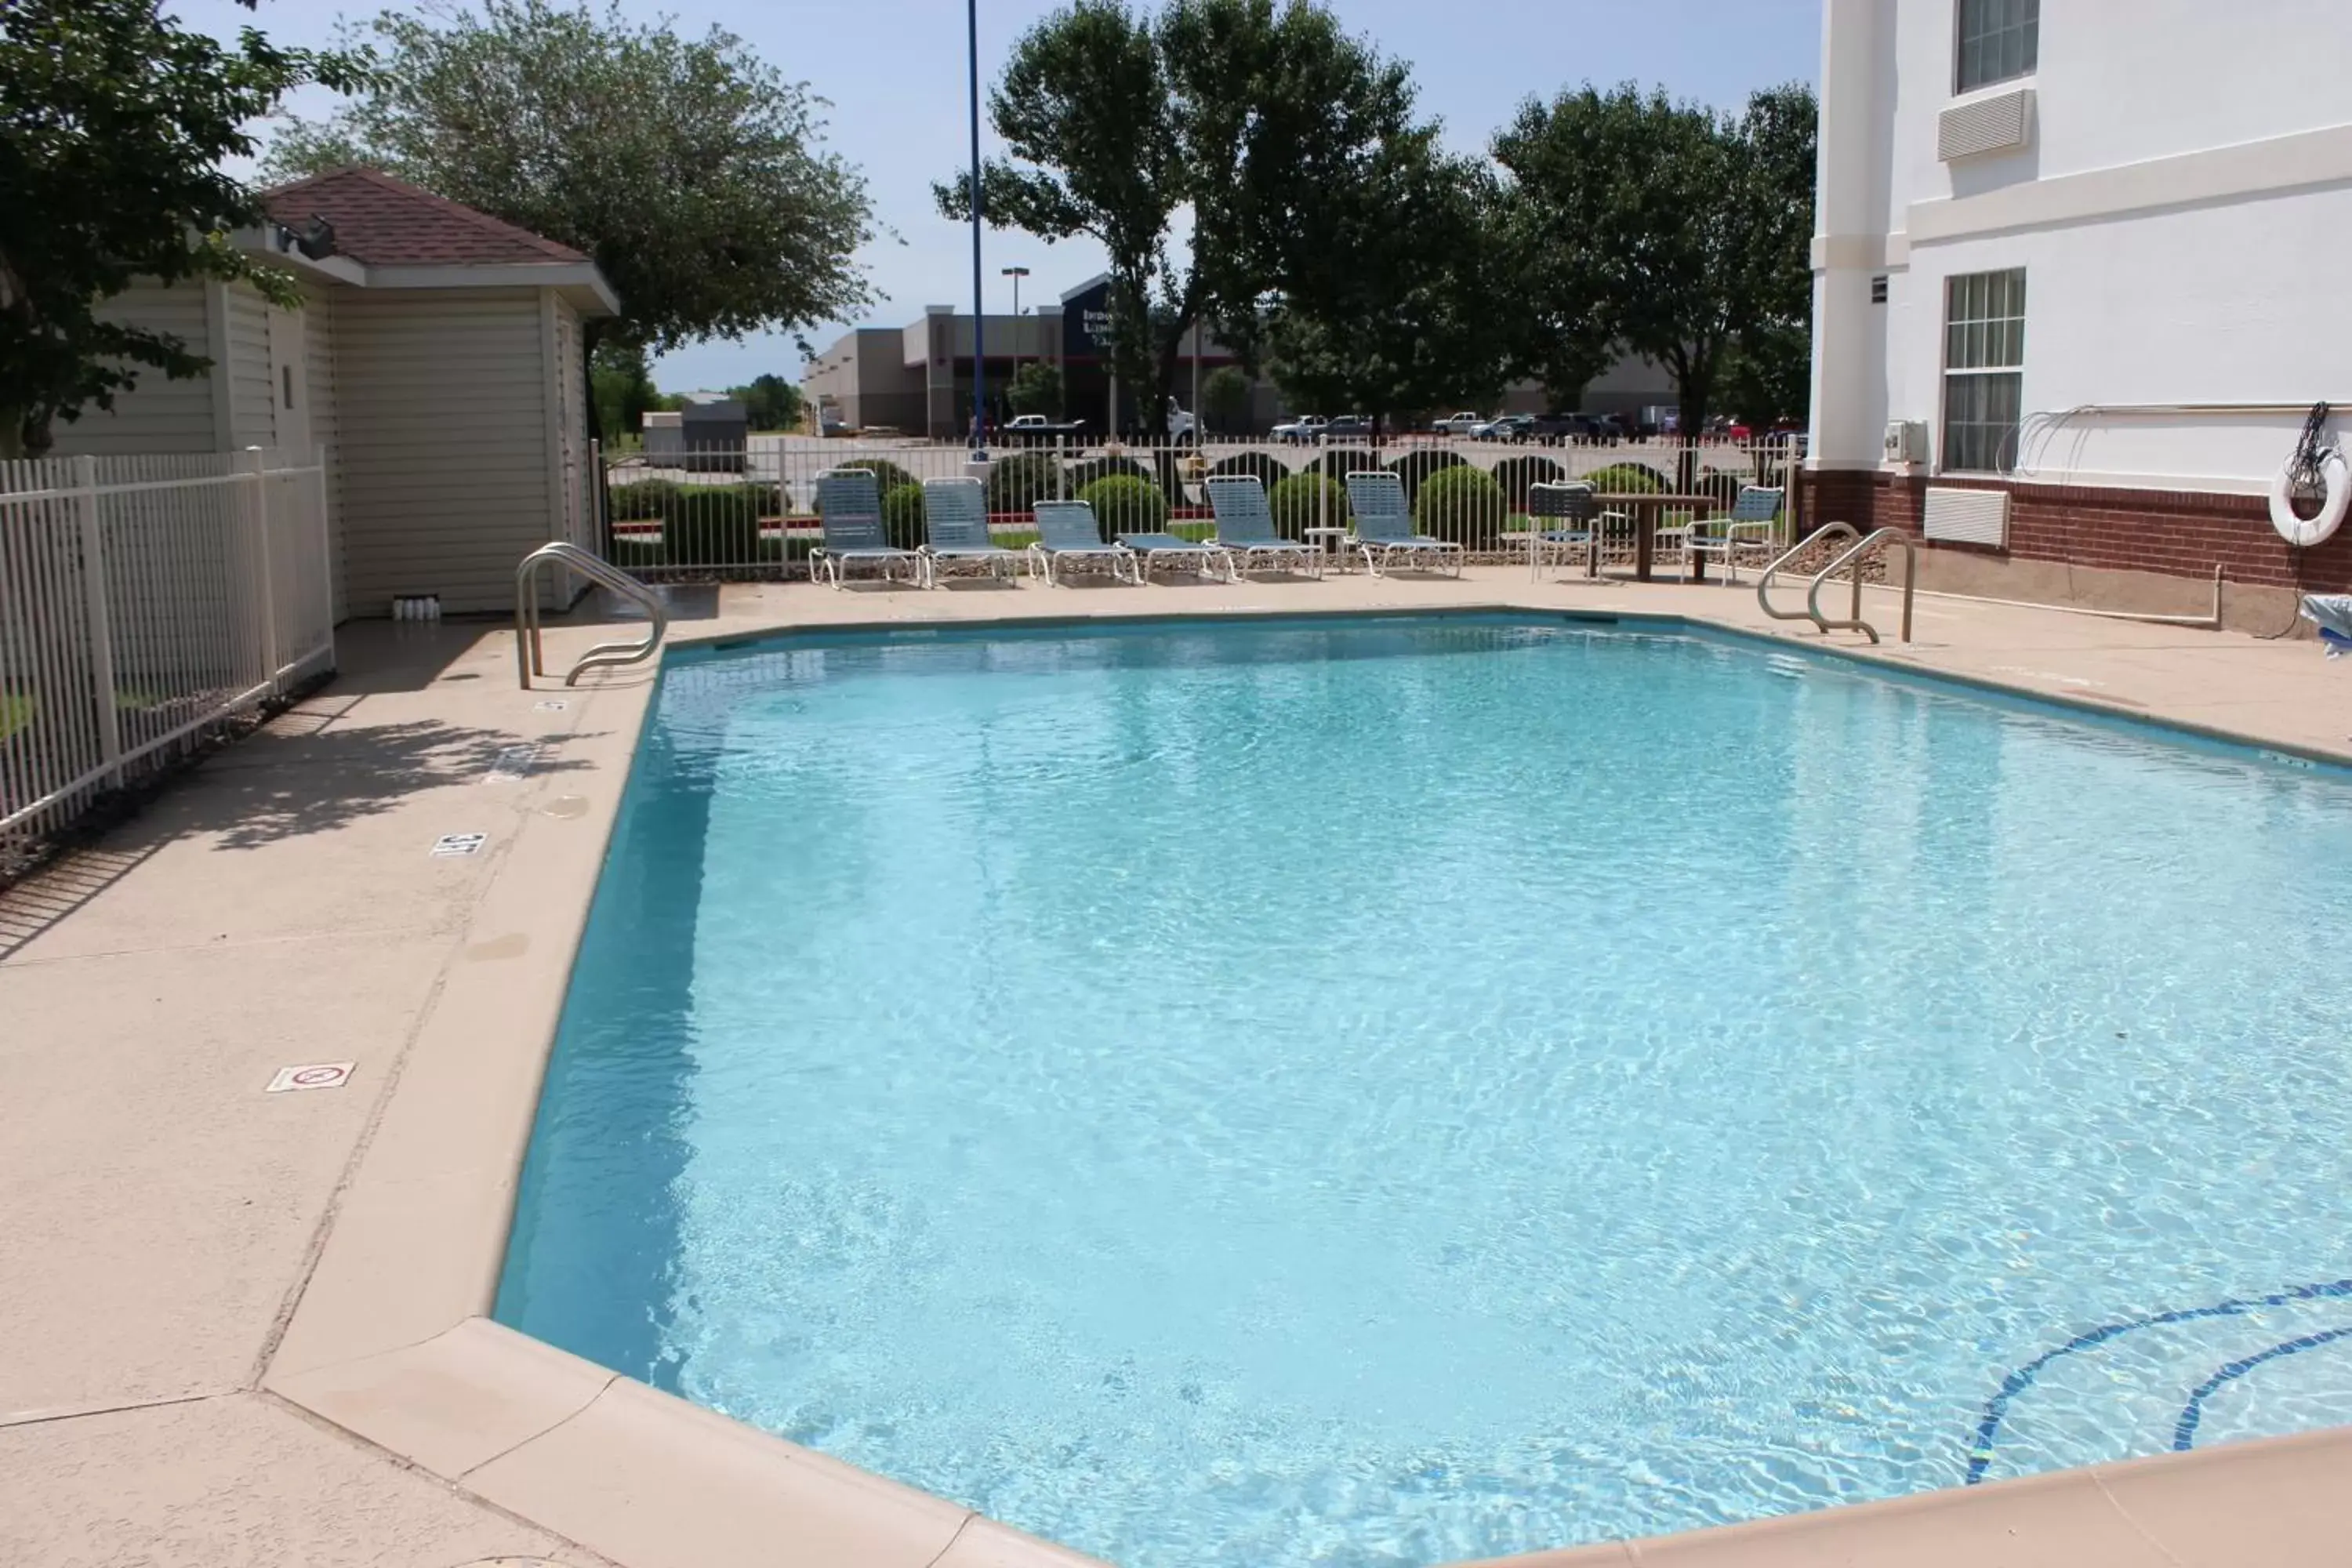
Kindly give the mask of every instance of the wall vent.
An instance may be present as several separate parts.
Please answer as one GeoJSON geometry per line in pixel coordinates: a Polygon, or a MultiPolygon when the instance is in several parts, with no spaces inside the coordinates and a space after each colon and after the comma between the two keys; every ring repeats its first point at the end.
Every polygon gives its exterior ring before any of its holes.
{"type": "Polygon", "coordinates": [[[1981,155],[2021,151],[2030,143],[2033,119],[2034,89],[2019,87],[1959,101],[1943,110],[1938,120],[1938,158],[1947,163],[1981,155]]]}
{"type": "Polygon", "coordinates": [[[1929,486],[1926,491],[1922,528],[1927,538],[2005,548],[2011,498],[2008,490],[1929,486]]]}

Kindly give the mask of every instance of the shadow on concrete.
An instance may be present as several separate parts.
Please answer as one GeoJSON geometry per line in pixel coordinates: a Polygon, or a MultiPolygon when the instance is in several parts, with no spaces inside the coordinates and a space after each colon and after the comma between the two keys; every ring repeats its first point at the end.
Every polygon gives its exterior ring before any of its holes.
{"type": "Polygon", "coordinates": [[[0,891],[0,961],[93,900],[153,855],[167,840],[154,837],[146,842],[117,847],[105,845],[68,850],[55,861],[0,891]]]}
{"type": "Polygon", "coordinates": [[[518,783],[547,773],[577,771],[588,765],[563,753],[591,733],[529,737],[503,729],[463,726],[437,721],[412,721],[337,729],[281,741],[259,735],[200,772],[170,813],[158,813],[158,825],[173,833],[213,832],[221,849],[246,849],[335,828],[394,809],[408,797],[440,787],[481,785],[496,773],[518,783]]]}

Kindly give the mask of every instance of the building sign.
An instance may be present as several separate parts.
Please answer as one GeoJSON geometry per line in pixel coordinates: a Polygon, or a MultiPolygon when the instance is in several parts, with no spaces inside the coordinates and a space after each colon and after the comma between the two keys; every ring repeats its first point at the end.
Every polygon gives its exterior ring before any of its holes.
{"type": "Polygon", "coordinates": [[[1109,283],[1108,279],[1063,301],[1063,353],[1066,359],[1103,359],[1108,357],[1111,322],[1109,309],[1109,283]]]}

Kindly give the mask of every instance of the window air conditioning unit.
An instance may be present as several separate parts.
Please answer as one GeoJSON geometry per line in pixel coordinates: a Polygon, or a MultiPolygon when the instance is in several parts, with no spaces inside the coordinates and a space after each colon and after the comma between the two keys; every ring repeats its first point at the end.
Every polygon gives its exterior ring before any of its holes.
{"type": "Polygon", "coordinates": [[[1925,462],[1927,457],[1927,428],[1922,421],[1892,421],[1885,426],[1883,449],[1885,462],[1906,464],[1925,462]]]}

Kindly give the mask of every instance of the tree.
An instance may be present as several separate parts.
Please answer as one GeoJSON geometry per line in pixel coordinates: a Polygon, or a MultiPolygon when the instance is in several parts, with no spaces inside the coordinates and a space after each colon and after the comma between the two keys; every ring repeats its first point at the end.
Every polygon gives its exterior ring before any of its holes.
{"type": "Polygon", "coordinates": [[[299,302],[292,279],[232,242],[232,234],[267,221],[256,193],[220,170],[221,160],[251,155],[255,144],[242,127],[273,111],[288,92],[310,80],[344,89],[357,81],[365,63],[341,53],[279,49],[248,27],[232,47],[184,28],[151,0],[5,0],[0,13],[0,458],[47,451],[56,418],[75,419],[86,406],[111,407],[115,395],[136,384],[142,366],[177,379],[204,374],[210,363],[174,335],[101,320],[100,304],[142,276],[168,283],[194,278],[247,280],[278,303],[299,302]]]}
{"type": "Polygon", "coordinates": [[[1207,425],[1223,434],[1236,434],[1245,427],[1252,416],[1255,390],[1251,376],[1234,365],[1223,365],[1210,373],[1203,381],[1201,395],[1202,418],[1207,425]]]}
{"type": "Polygon", "coordinates": [[[590,254],[620,299],[618,323],[589,322],[592,345],[610,336],[657,353],[697,340],[802,328],[861,313],[872,297],[854,253],[872,234],[863,178],[823,146],[822,102],[717,26],[699,38],[680,37],[667,22],[631,24],[614,5],[602,16],[539,0],[484,0],[478,8],[385,12],[369,26],[386,63],[370,90],[323,122],[292,121],[271,144],[267,167],[274,177],[288,178],[355,162],[369,164],[590,254]]]}
{"type": "MultiPolygon", "coordinates": [[[[1161,434],[1184,336],[1197,321],[1248,322],[1279,271],[1298,195],[1317,175],[1342,168],[1405,122],[1412,100],[1405,70],[1344,33],[1333,16],[1306,0],[1174,0],[1155,17],[1114,0],[1076,0],[1024,35],[990,99],[991,121],[1012,155],[982,168],[979,195],[984,220],[1052,241],[1087,234],[1110,253],[1109,363],[1161,434]],[[1192,223],[1183,258],[1172,254],[1171,224],[1187,208],[1192,223]]],[[[970,172],[934,188],[943,216],[970,218],[970,172]]]]}
{"type": "Polygon", "coordinates": [[[635,435],[640,432],[645,413],[662,407],[663,399],[653,383],[644,351],[631,344],[610,341],[597,346],[591,358],[590,380],[598,429],[609,436],[635,435]]]}
{"type": "Polygon", "coordinates": [[[1507,312],[1498,307],[1504,273],[1496,240],[1496,190],[1483,164],[1441,153],[1432,128],[1391,139],[1358,178],[1325,188],[1311,203],[1315,229],[1326,241],[1285,269],[1281,297],[1265,316],[1265,341],[1276,379],[1293,404],[1359,411],[1372,416],[1376,435],[1388,418],[1444,404],[1485,402],[1499,394],[1509,351],[1507,312]]]}
{"type": "Polygon", "coordinates": [[[1012,378],[1006,393],[1007,401],[1014,415],[1034,414],[1058,417],[1063,406],[1064,395],[1063,379],[1057,367],[1049,362],[1031,361],[1020,365],[1012,378]]]}
{"type": "Polygon", "coordinates": [[[1589,87],[1524,109],[1495,142],[1495,156],[1513,174],[1525,231],[1541,237],[1555,256],[1545,310],[1569,324],[1568,338],[1588,342],[1600,331],[1664,365],[1675,382],[1682,431],[1696,436],[1724,394],[1732,364],[1744,350],[1761,365],[1781,333],[1808,315],[1816,104],[1811,89],[1794,85],[1755,94],[1741,116],[1725,116],[1625,86],[1605,94],[1589,87]]]}
{"type": "Polygon", "coordinates": [[[760,431],[793,430],[800,426],[805,405],[800,387],[773,374],[763,374],[748,384],[730,388],[729,395],[743,404],[751,430],[760,431]]]}

